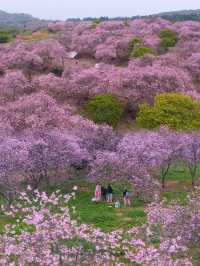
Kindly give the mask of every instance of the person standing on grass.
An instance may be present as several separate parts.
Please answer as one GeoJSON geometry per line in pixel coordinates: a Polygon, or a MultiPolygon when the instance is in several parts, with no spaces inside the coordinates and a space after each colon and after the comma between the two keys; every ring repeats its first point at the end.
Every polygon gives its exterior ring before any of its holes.
{"type": "Polygon", "coordinates": [[[113,195],[113,190],[111,185],[109,184],[107,188],[107,201],[108,203],[112,203],[113,195]]]}
{"type": "Polygon", "coordinates": [[[101,186],[98,182],[95,189],[95,201],[98,202],[101,200],[101,186]]]}
{"type": "Polygon", "coordinates": [[[101,188],[101,193],[104,201],[105,199],[106,201],[107,191],[107,187],[106,189],[103,185],[101,188]]]}
{"type": "Polygon", "coordinates": [[[129,193],[127,189],[125,189],[123,193],[123,196],[124,204],[127,208],[127,206],[130,207],[131,203],[130,202],[129,193]]]}

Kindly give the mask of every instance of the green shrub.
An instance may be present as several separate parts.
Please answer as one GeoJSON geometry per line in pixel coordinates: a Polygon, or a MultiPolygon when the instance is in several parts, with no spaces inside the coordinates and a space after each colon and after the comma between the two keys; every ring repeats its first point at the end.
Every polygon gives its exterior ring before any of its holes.
{"type": "Polygon", "coordinates": [[[3,33],[0,33],[0,43],[7,43],[11,40],[11,36],[7,34],[3,33]]]}
{"type": "Polygon", "coordinates": [[[118,99],[118,98],[109,93],[107,94],[102,94],[95,97],[88,102],[86,106],[86,112],[90,119],[91,119],[96,123],[106,123],[111,126],[116,127],[121,117],[123,112],[123,109],[122,105],[118,99]]]}
{"type": "Polygon", "coordinates": [[[146,54],[155,54],[155,52],[152,48],[143,46],[142,40],[138,37],[135,37],[131,40],[130,41],[128,45],[129,57],[142,57],[146,54]]]}
{"type": "Polygon", "coordinates": [[[56,76],[61,77],[63,72],[63,67],[61,66],[56,66],[52,68],[51,72],[56,75],[56,76]]]}
{"type": "Polygon", "coordinates": [[[139,47],[133,50],[131,54],[132,57],[137,57],[135,58],[142,57],[146,54],[155,54],[154,50],[152,48],[141,46],[143,47],[139,47]]]}
{"type": "Polygon", "coordinates": [[[139,37],[135,37],[133,38],[129,41],[128,48],[130,55],[132,53],[134,49],[140,45],[142,41],[141,40],[139,37]]]}
{"type": "Polygon", "coordinates": [[[99,18],[95,19],[92,21],[92,23],[91,28],[93,29],[97,29],[95,28],[101,23],[101,19],[97,19],[99,18]]]}
{"type": "Polygon", "coordinates": [[[129,27],[130,26],[128,20],[125,20],[123,23],[125,27],[129,27]]]}
{"type": "Polygon", "coordinates": [[[178,37],[177,37],[176,33],[169,29],[164,29],[160,31],[159,36],[161,39],[160,47],[163,52],[167,51],[169,48],[175,46],[178,41],[178,37]]]}
{"type": "Polygon", "coordinates": [[[179,93],[164,93],[156,96],[154,106],[150,106],[146,104],[141,105],[138,115],[136,119],[136,123],[138,127],[150,129],[158,127],[162,125],[165,125],[173,129],[182,129],[186,130],[195,129],[200,129],[200,103],[189,96],[179,93]]]}
{"type": "Polygon", "coordinates": [[[20,31],[14,28],[8,27],[0,27],[0,36],[2,35],[4,39],[5,37],[11,39],[12,37],[16,37],[16,36],[19,32],[20,31]]]}

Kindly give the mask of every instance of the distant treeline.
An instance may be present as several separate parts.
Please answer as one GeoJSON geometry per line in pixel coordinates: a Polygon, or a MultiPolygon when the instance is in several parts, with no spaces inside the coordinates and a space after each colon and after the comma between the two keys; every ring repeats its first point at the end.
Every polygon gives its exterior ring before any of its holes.
{"type": "MultiPolygon", "coordinates": [[[[0,28],[8,28],[8,31],[9,31],[14,28],[21,31],[35,31],[42,28],[46,28],[51,21],[38,19],[31,16],[32,15],[24,14],[11,14],[0,10],[0,28]]],[[[187,20],[200,21],[200,9],[196,10],[177,11],[163,13],[152,15],[146,16],[142,16],[120,17],[122,16],[112,18],[103,16],[98,18],[92,17],[87,17],[82,19],[78,18],[70,18],[65,21],[68,21],[78,22],[81,21],[92,21],[96,22],[107,21],[122,21],[133,20],[139,18],[151,18],[158,17],[158,16],[163,18],[174,22],[177,21],[183,21],[187,20]]],[[[8,32],[12,35],[14,34],[10,32],[8,32]]],[[[2,36],[2,31],[1,34],[2,36]]]]}
{"type": "Polygon", "coordinates": [[[78,18],[70,18],[66,20],[68,21],[72,21],[76,22],[83,21],[121,21],[132,20],[140,18],[149,18],[158,17],[158,16],[163,18],[174,22],[177,21],[185,21],[187,20],[200,21],[200,9],[196,10],[177,11],[161,13],[153,15],[144,16],[140,16],[122,17],[114,17],[112,18],[104,16],[100,17],[86,17],[82,19],[78,18]]]}

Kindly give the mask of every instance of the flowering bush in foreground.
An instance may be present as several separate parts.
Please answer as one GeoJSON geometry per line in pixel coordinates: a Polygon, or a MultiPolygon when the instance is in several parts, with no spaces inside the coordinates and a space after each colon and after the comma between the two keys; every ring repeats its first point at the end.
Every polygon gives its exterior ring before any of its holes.
{"type": "Polygon", "coordinates": [[[29,190],[28,193],[22,192],[16,205],[11,207],[9,212],[5,213],[16,221],[15,225],[7,225],[4,232],[0,237],[0,250],[1,254],[0,261],[0,265],[69,265],[77,265],[81,262],[85,265],[93,265],[97,263],[101,264],[113,259],[113,256],[120,246],[122,236],[120,232],[114,232],[110,234],[106,234],[90,226],[82,224],[80,225],[70,219],[69,211],[67,204],[71,196],[69,195],[59,195],[58,191],[50,196],[43,192],[29,190]],[[30,196],[33,192],[34,196],[30,196]]]}
{"type": "MultiPolygon", "coordinates": [[[[199,197],[198,189],[190,198],[188,207],[180,207],[177,203],[177,208],[172,209],[164,206],[156,201],[147,207],[148,220],[147,224],[140,227],[136,227],[131,229],[126,233],[121,230],[115,231],[111,233],[105,233],[100,230],[89,225],[80,224],[70,219],[70,214],[67,204],[71,197],[76,195],[61,195],[58,190],[49,196],[45,192],[33,191],[29,186],[27,192],[22,192],[19,197],[17,202],[7,212],[2,205],[2,210],[8,216],[13,218],[15,222],[14,225],[6,225],[4,231],[0,236],[0,265],[4,266],[9,265],[56,265],[95,265],[129,265],[132,263],[138,263],[145,266],[153,265],[168,266],[191,266],[192,262],[188,255],[186,244],[193,240],[197,242],[194,229],[198,234],[199,215],[198,211],[199,197]],[[180,219],[180,213],[186,213],[190,210],[192,226],[187,226],[187,215],[180,219]],[[159,245],[152,245],[155,236],[155,232],[159,241],[159,245]],[[186,230],[189,237],[185,242],[185,235],[180,233],[186,230]],[[177,224],[183,227],[173,226],[177,224]],[[173,234],[169,235],[170,229],[173,234]]],[[[77,211],[72,208],[73,212],[77,211]]]]}

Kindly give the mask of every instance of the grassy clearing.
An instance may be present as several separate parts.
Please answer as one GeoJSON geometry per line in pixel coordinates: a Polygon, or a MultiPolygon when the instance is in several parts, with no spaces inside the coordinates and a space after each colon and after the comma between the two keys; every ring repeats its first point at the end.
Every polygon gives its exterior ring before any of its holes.
{"type": "Polygon", "coordinates": [[[178,201],[181,205],[186,205],[188,203],[188,199],[187,197],[188,193],[185,191],[167,191],[162,193],[163,198],[166,198],[168,202],[174,201],[178,201]]]}
{"type": "MultiPolygon", "coordinates": [[[[108,204],[105,200],[101,202],[97,203],[90,201],[94,196],[95,184],[88,182],[85,177],[84,173],[79,173],[76,179],[70,179],[65,182],[62,186],[54,187],[53,190],[60,189],[62,193],[66,194],[72,191],[73,186],[78,185],[78,190],[76,193],[76,198],[71,200],[69,203],[70,208],[72,217],[82,223],[92,224],[96,227],[98,227],[107,232],[112,231],[118,229],[127,229],[133,226],[138,226],[144,224],[146,221],[146,215],[144,211],[145,204],[142,200],[138,199],[134,199],[130,208],[125,208],[123,205],[122,196],[123,190],[126,186],[131,192],[131,188],[130,184],[126,181],[116,184],[116,183],[112,185],[114,190],[113,197],[113,202],[119,200],[121,204],[121,208],[115,208],[114,204],[108,204]],[[75,213],[73,210],[75,206],[75,213]]],[[[103,182],[103,185],[106,186],[107,184],[103,182]]]]}
{"type": "MultiPolygon", "coordinates": [[[[175,182],[178,188],[179,185],[181,188],[190,189],[191,187],[191,176],[189,171],[187,167],[182,163],[175,163],[169,170],[168,174],[167,175],[166,180],[169,182],[175,182]]],[[[197,175],[196,181],[198,182],[200,179],[200,166],[198,166],[197,172],[196,176],[197,175]]]]}
{"type": "Polygon", "coordinates": [[[90,192],[77,192],[76,198],[70,201],[69,205],[71,208],[75,206],[75,213],[71,212],[73,218],[78,220],[83,223],[92,224],[95,226],[100,228],[105,231],[111,231],[117,229],[127,229],[133,226],[138,226],[144,224],[146,221],[146,215],[144,211],[144,205],[137,202],[132,204],[131,208],[126,208],[122,206],[121,208],[114,208],[113,204],[111,205],[104,201],[97,203],[91,201],[92,196],[92,191],[90,192]]]}
{"type": "Polygon", "coordinates": [[[193,264],[193,266],[199,266],[200,264],[200,243],[197,243],[189,247],[189,254],[192,258],[193,264]]]}
{"type": "Polygon", "coordinates": [[[53,38],[56,35],[51,33],[50,33],[47,31],[37,31],[39,32],[31,33],[25,33],[17,36],[17,38],[26,42],[32,42],[46,40],[53,38]]]}
{"type": "Polygon", "coordinates": [[[8,217],[2,215],[1,217],[0,215],[0,233],[3,232],[4,228],[6,224],[14,224],[15,222],[16,221],[12,218],[8,217]]]}
{"type": "MultiPolygon", "coordinates": [[[[63,184],[51,187],[50,192],[60,189],[62,194],[66,194],[72,192],[73,186],[78,185],[78,190],[76,193],[76,198],[71,200],[69,203],[72,217],[82,223],[91,224],[107,232],[117,229],[123,229],[125,230],[133,226],[139,226],[145,223],[147,218],[145,212],[144,213],[145,203],[141,199],[133,197],[131,208],[126,208],[123,206],[122,195],[123,190],[126,186],[131,192],[132,190],[130,184],[126,181],[113,184],[114,194],[113,202],[118,199],[121,203],[121,208],[114,208],[114,204],[111,205],[104,201],[97,203],[91,201],[94,195],[95,184],[89,182],[86,178],[86,173],[79,171],[74,179],[69,179],[63,184]]],[[[167,178],[167,189],[162,193],[162,197],[166,198],[168,202],[175,200],[179,201],[183,205],[187,204],[187,194],[191,187],[189,185],[191,180],[187,168],[179,164],[175,164],[169,171],[167,178]]],[[[4,216],[0,216],[0,233],[6,224],[13,223],[15,222],[13,220],[4,216]]],[[[200,167],[197,172],[200,173],[200,167]]],[[[103,185],[107,185],[105,182],[103,185]]]]}

